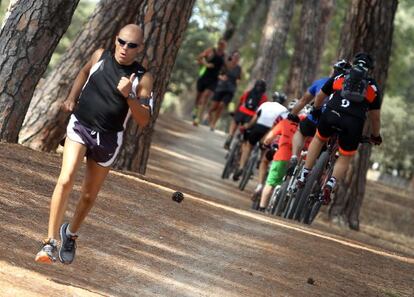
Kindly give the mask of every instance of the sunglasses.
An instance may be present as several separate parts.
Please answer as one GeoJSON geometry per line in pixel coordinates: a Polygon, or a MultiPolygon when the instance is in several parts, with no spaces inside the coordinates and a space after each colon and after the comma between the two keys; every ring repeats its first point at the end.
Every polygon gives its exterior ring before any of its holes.
{"type": "Polygon", "coordinates": [[[138,46],[138,44],[134,43],[127,42],[124,40],[118,37],[117,40],[119,44],[123,47],[124,45],[128,45],[126,46],[131,49],[139,47],[138,46]]]}

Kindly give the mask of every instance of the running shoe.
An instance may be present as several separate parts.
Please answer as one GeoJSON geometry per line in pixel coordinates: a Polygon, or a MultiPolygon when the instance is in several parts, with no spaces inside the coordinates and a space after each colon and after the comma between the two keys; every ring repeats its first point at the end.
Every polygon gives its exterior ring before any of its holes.
{"type": "Polygon", "coordinates": [[[56,257],[55,255],[57,251],[57,244],[55,239],[46,239],[42,241],[43,248],[42,246],[41,250],[36,254],[35,261],[39,263],[43,263],[50,264],[56,261],[56,257]]]}
{"type": "Polygon", "coordinates": [[[71,264],[73,261],[75,256],[76,248],[76,240],[78,236],[76,235],[68,236],[66,233],[69,223],[64,223],[60,228],[61,248],[60,246],[59,253],[59,259],[62,263],[67,264],[71,264]]]}

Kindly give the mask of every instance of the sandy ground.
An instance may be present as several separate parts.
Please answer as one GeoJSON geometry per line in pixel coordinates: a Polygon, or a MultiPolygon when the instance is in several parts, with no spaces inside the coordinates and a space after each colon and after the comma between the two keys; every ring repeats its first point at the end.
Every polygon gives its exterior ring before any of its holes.
{"type": "MultiPolygon", "coordinates": [[[[321,218],[314,226],[307,227],[250,211],[249,193],[254,185],[250,185],[245,193],[238,191],[232,181],[221,181],[220,176],[224,155],[221,145],[225,137],[219,133],[212,133],[204,127],[194,128],[187,122],[164,116],[158,123],[146,177],[126,172],[111,172],[92,211],[82,227],[78,244],[77,258],[72,265],[66,266],[57,263],[51,266],[36,264],[33,259],[46,232],[50,197],[60,168],[60,155],[33,151],[18,145],[0,144],[0,290],[0,296],[329,296],[414,296],[413,198],[378,185],[370,184],[362,216],[361,232],[352,232],[330,225],[321,218]],[[171,194],[176,189],[184,191],[186,198],[180,205],[172,201],[171,194]],[[312,277],[314,284],[308,284],[307,279],[312,277]]],[[[74,209],[83,172],[83,167],[69,205],[68,218],[74,209]]]]}

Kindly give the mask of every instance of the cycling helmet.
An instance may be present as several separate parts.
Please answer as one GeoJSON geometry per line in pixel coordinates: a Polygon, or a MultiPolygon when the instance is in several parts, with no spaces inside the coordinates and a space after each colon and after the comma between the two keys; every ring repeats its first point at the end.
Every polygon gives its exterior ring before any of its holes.
{"type": "Polygon", "coordinates": [[[301,113],[309,114],[312,109],[312,106],[310,104],[306,104],[302,110],[301,109],[301,113]]]}
{"type": "Polygon", "coordinates": [[[272,98],[274,102],[277,102],[283,105],[287,98],[287,96],[283,93],[275,91],[272,95],[272,98]]]}
{"type": "Polygon", "coordinates": [[[374,68],[374,61],[371,55],[370,54],[363,52],[359,52],[361,53],[358,53],[354,56],[352,64],[355,65],[359,65],[365,68],[372,69],[374,68]]]}
{"type": "Polygon", "coordinates": [[[296,104],[297,104],[299,100],[295,98],[296,99],[292,99],[288,104],[287,107],[290,112],[296,104]]]}
{"type": "Polygon", "coordinates": [[[351,68],[351,64],[344,59],[340,59],[342,60],[339,60],[335,63],[333,64],[334,74],[336,76],[340,74],[345,72],[351,68]]]}
{"type": "Polygon", "coordinates": [[[260,79],[257,79],[255,83],[253,89],[260,93],[262,93],[266,92],[266,82],[264,80],[260,79]]]}

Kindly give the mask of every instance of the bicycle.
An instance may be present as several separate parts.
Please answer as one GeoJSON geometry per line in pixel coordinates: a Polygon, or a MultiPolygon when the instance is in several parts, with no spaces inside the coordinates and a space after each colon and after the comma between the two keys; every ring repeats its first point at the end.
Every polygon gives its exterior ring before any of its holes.
{"type": "Polygon", "coordinates": [[[236,133],[230,145],[230,148],[228,153],[226,156],[226,161],[221,177],[223,179],[228,179],[230,176],[238,167],[241,154],[242,138],[242,133],[239,132],[241,131],[236,131],[236,133]]]}
{"type": "MultiPolygon", "coordinates": [[[[314,167],[307,177],[306,182],[301,195],[300,201],[301,201],[294,218],[306,224],[311,224],[316,217],[323,203],[323,190],[326,184],[329,180],[331,178],[336,160],[339,156],[338,151],[338,138],[335,134],[328,142],[326,150],[321,153],[314,167]]],[[[370,143],[369,137],[362,137],[359,143],[370,143]]]]}
{"type": "Polygon", "coordinates": [[[260,145],[258,142],[253,149],[245,166],[243,169],[243,173],[238,188],[242,191],[244,190],[248,182],[254,174],[254,170],[257,166],[258,160],[259,162],[260,152],[260,145]]]}

